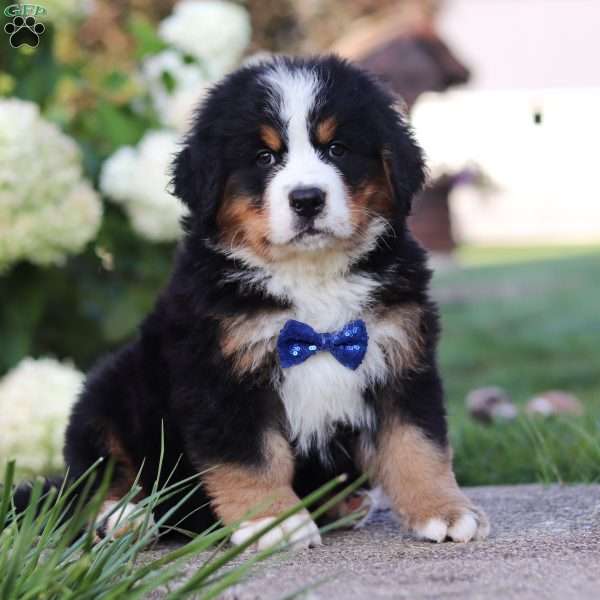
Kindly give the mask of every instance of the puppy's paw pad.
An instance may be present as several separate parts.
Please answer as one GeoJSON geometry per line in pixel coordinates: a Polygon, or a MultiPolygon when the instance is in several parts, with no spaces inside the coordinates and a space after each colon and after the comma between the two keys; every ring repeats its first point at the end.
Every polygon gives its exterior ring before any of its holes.
{"type": "MultiPolygon", "coordinates": [[[[317,527],[305,510],[304,511],[290,517],[260,537],[257,543],[253,545],[252,549],[260,551],[281,545],[282,547],[288,544],[294,549],[303,549],[323,544],[317,527]]],[[[275,517],[266,517],[242,523],[240,527],[231,537],[231,542],[235,545],[243,544],[250,538],[275,521],[275,517]]]]}
{"type": "Polygon", "coordinates": [[[490,529],[489,523],[484,513],[478,509],[465,508],[456,514],[431,518],[414,528],[416,535],[421,538],[439,543],[448,539],[455,542],[467,542],[473,540],[483,540],[488,536],[490,529]]]}
{"type": "Polygon", "coordinates": [[[332,520],[353,518],[345,526],[357,528],[363,527],[371,518],[379,508],[378,498],[374,490],[362,490],[353,494],[346,498],[328,512],[327,516],[332,520]]]}

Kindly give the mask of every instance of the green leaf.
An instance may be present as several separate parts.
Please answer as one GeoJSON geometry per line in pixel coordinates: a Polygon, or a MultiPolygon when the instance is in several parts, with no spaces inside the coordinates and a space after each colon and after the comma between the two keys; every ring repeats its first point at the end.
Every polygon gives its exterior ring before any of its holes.
{"type": "Polygon", "coordinates": [[[134,38],[136,45],[135,55],[138,60],[150,55],[155,54],[167,48],[167,44],[161,40],[157,33],[155,26],[145,17],[138,13],[131,16],[128,22],[127,28],[129,32],[134,38]]]}

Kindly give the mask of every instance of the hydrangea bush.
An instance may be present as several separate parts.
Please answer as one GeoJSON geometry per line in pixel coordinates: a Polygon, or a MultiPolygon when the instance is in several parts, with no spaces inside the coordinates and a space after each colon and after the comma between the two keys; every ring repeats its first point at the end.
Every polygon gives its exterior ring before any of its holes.
{"type": "Polygon", "coordinates": [[[115,201],[122,204],[131,221],[132,227],[137,233],[150,240],[157,241],[175,241],[181,234],[180,220],[184,213],[184,205],[168,192],[170,163],[177,149],[177,135],[169,130],[149,131],[142,139],[137,147],[122,147],[104,163],[100,178],[100,188],[102,192],[115,201]]]}
{"type": "Polygon", "coordinates": [[[59,472],[63,464],[62,453],[64,434],[71,408],[83,384],[84,375],[71,365],[49,358],[37,359],[25,358],[0,381],[0,472],[4,472],[8,460],[17,459],[17,464],[22,474],[59,472]]]}
{"type": "Polygon", "coordinates": [[[200,2],[192,0],[184,0],[176,5],[172,14],[160,23],[159,35],[168,44],[195,58],[203,68],[208,78],[212,80],[219,79],[238,64],[250,42],[251,28],[249,16],[246,10],[237,4],[219,0],[204,0],[200,2]]]}
{"type": "Polygon", "coordinates": [[[149,57],[142,64],[142,76],[147,86],[155,110],[162,124],[183,132],[187,127],[193,109],[205,93],[209,83],[198,64],[187,61],[181,53],[172,49],[167,49],[157,54],[149,57]]]}
{"type": "Polygon", "coordinates": [[[75,142],[59,130],[57,126],[43,119],[36,104],[16,99],[0,100],[0,272],[16,261],[25,260],[41,265],[63,263],[68,254],[80,252],[97,233],[102,215],[102,205],[98,195],[82,175],[80,152],[75,142]]]}

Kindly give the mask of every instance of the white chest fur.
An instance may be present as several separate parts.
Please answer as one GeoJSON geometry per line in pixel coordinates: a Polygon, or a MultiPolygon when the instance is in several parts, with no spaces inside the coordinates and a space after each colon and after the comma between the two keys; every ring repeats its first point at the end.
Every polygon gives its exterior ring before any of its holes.
{"type": "Polygon", "coordinates": [[[323,448],[337,424],[346,424],[360,428],[371,425],[375,416],[364,400],[364,392],[369,386],[384,382],[392,374],[414,365],[419,353],[420,340],[419,327],[421,309],[414,304],[385,309],[374,305],[374,292],[381,284],[375,276],[347,273],[337,265],[303,261],[253,277],[244,276],[242,280],[246,285],[265,288],[267,292],[291,305],[290,309],[275,314],[270,313],[248,320],[241,319],[235,323],[235,348],[246,358],[245,365],[252,370],[259,367],[275,350],[276,339],[287,319],[294,319],[304,322],[319,332],[330,332],[338,330],[350,321],[359,318],[365,321],[369,337],[367,352],[361,365],[354,371],[342,365],[330,353],[322,352],[310,357],[303,363],[283,370],[274,378],[287,414],[291,434],[297,441],[300,451],[306,451],[315,445],[323,448]]]}
{"type": "MultiPolygon", "coordinates": [[[[372,411],[363,400],[363,392],[369,384],[384,377],[386,369],[385,357],[377,342],[376,333],[371,326],[369,331],[370,339],[366,355],[358,369],[354,371],[340,364],[331,354],[324,352],[316,354],[301,364],[283,370],[279,392],[287,414],[292,436],[297,440],[299,450],[306,452],[313,446],[324,448],[337,423],[361,427],[369,426],[373,419],[372,411]]],[[[378,284],[376,280],[363,275],[351,275],[329,278],[317,277],[314,273],[288,271],[277,273],[268,284],[269,291],[276,296],[284,297],[294,305],[292,318],[306,323],[319,332],[329,332],[337,330],[353,319],[364,318],[369,329],[369,309],[372,303],[372,293],[378,284]]]]}

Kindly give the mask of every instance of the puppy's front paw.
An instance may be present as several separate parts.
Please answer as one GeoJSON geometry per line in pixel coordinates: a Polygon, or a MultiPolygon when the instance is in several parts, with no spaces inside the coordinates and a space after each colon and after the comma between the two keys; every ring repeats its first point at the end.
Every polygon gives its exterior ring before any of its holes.
{"type": "Polygon", "coordinates": [[[419,538],[439,543],[448,539],[455,542],[467,542],[473,540],[484,540],[490,532],[490,526],[486,515],[481,509],[467,505],[459,508],[455,507],[441,512],[437,515],[428,518],[414,524],[412,528],[414,532],[419,538]]]}
{"type": "MultiPolygon", "coordinates": [[[[307,511],[303,511],[290,517],[260,537],[251,549],[260,551],[281,545],[282,547],[289,543],[292,549],[302,549],[317,546],[322,544],[318,528],[307,511]]],[[[243,522],[231,538],[231,542],[235,545],[241,545],[254,535],[275,521],[275,517],[266,517],[249,521],[243,522]]]]}

